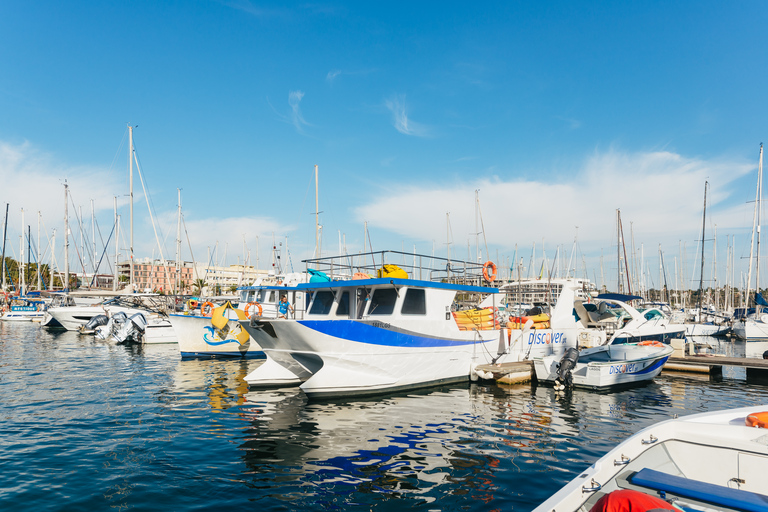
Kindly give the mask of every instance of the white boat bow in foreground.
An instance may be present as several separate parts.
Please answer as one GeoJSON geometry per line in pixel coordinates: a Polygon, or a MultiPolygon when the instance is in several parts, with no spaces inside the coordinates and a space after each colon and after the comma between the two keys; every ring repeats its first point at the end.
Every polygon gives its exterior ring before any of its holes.
{"type": "Polygon", "coordinates": [[[663,506],[670,504],[687,511],[768,511],[768,430],[765,423],[768,418],[768,405],[762,405],[693,415],[660,422],[639,432],[617,446],[534,510],[534,512],[564,512],[604,510],[597,502],[603,497],[602,505],[608,501],[607,495],[633,496],[639,500],[655,500],[663,506]]]}

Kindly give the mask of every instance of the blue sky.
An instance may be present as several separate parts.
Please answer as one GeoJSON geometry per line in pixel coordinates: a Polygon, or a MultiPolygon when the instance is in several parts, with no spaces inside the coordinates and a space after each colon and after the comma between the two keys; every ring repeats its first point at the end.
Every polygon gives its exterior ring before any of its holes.
{"type": "MultiPolygon", "coordinates": [[[[219,257],[236,264],[245,240],[254,263],[258,235],[261,263],[268,260],[272,235],[288,241],[294,264],[313,253],[314,235],[313,165],[319,164],[324,254],[337,253],[341,232],[351,253],[362,249],[363,224],[367,221],[374,249],[405,249],[446,254],[446,213],[450,212],[453,255],[475,257],[474,190],[479,194],[490,258],[505,263],[517,252],[527,267],[534,242],[551,260],[558,246],[570,252],[575,237],[591,278],[601,282],[600,254],[608,287],[615,287],[615,210],[620,207],[628,243],[631,230],[638,256],[642,245],[652,285],[658,285],[658,246],[662,246],[671,280],[676,262],[680,281],[691,281],[701,222],[704,180],[711,182],[708,231],[717,224],[719,280],[725,273],[727,237],[735,236],[736,277],[746,271],[759,146],[765,138],[766,47],[764,36],[767,3],[664,2],[442,3],[264,3],[244,0],[157,2],[2,2],[0,11],[0,203],[10,203],[9,242],[17,253],[22,207],[34,234],[38,210],[48,231],[58,226],[59,255],[63,222],[63,179],[69,180],[74,200],[89,217],[92,198],[103,233],[111,230],[113,197],[119,196],[123,227],[127,226],[126,124],[134,124],[136,149],[165,242],[165,257],[174,256],[176,188],[182,188],[183,209],[197,260],[219,242],[219,257]]],[[[136,201],[136,257],[158,255],[145,203],[136,201]]],[[[711,241],[707,244],[707,267],[712,263],[711,241]]]]}

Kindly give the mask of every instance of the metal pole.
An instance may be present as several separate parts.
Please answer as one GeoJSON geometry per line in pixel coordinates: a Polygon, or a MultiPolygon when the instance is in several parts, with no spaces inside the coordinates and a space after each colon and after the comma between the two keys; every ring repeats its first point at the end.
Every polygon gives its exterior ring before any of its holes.
{"type": "Polygon", "coordinates": [[[130,207],[129,209],[130,221],[130,279],[129,284],[133,286],[135,277],[134,270],[134,253],[133,222],[134,218],[133,207],[134,202],[133,197],[133,127],[128,125],[129,133],[129,185],[130,207]]]}
{"type": "Polygon", "coordinates": [[[2,255],[2,290],[5,291],[6,287],[6,269],[5,254],[7,235],[7,224],[8,218],[9,202],[6,205],[6,212],[4,225],[2,255]]]}
{"type": "Polygon", "coordinates": [[[65,190],[65,231],[64,229],[65,236],[64,249],[65,271],[65,281],[62,285],[62,290],[69,290],[69,235],[68,210],[68,185],[65,180],[64,188],[65,190]]]}

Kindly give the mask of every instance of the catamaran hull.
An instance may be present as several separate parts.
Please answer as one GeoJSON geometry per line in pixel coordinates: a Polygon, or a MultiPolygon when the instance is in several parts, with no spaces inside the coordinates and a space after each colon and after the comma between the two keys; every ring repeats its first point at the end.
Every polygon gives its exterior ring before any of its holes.
{"type": "Polygon", "coordinates": [[[211,323],[211,318],[193,315],[170,315],[169,319],[174,329],[182,358],[195,357],[245,357],[264,358],[264,353],[256,342],[250,337],[245,343],[241,343],[235,338],[242,328],[236,320],[230,320],[224,329],[216,329],[211,323]]]}
{"type": "Polygon", "coordinates": [[[372,394],[468,380],[477,365],[490,363],[501,352],[507,351],[503,361],[517,360],[529,355],[544,355],[563,352],[566,346],[576,346],[576,333],[545,331],[518,333],[513,336],[512,351],[506,331],[450,331],[442,321],[427,326],[422,321],[419,332],[379,322],[347,320],[309,321],[274,320],[260,320],[253,322],[240,322],[263,349],[268,361],[245,378],[246,382],[253,386],[298,385],[308,396],[325,397],[372,394]],[[422,332],[440,333],[428,336],[422,332]]]}

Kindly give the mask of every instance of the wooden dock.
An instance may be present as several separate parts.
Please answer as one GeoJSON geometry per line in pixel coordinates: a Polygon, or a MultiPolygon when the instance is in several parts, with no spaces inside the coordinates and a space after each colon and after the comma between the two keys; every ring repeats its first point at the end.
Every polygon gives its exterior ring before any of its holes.
{"type": "MultiPolygon", "coordinates": [[[[726,366],[741,367],[746,368],[748,382],[768,384],[768,360],[755,358],[729,357],[717,355],[694,355],[692,356],[671,356],[664,367],[663,371],[669,374],[684,372],[703,373],[715,376],[722,375],[722,368],[726,366]]],[[[486,364],[477,366],[477,371],[484,371],[486,375],[493,374],[493,381],[504,384],[515,384],[529,382],[535,378],[532,360],[531,361],[507,362],[494,365],[486,364]]]]}
{"type": "Polygon", "coordinates": [[[706,373],[712,376],[721,376],[723,367],[727,366],[736,367],[742,367],[746,369],[747,382],[755,383],[768,384],[768,360],[764,359],[737,357],[731,357],[716,355],[689,355],[680,357],[670,357],[663,369],[664,372],[687,372],[706,373]]]}
{"type": "Polygon", "coordinates": [[[493,380],[499,383],[506,384],[515,384],[529,382],[533,379],[534,371],[532,360],[527,361],[513,362],[507,362],[495,365],[487,364],[477,366],[477,370],[493,374],[493,380]]]}

